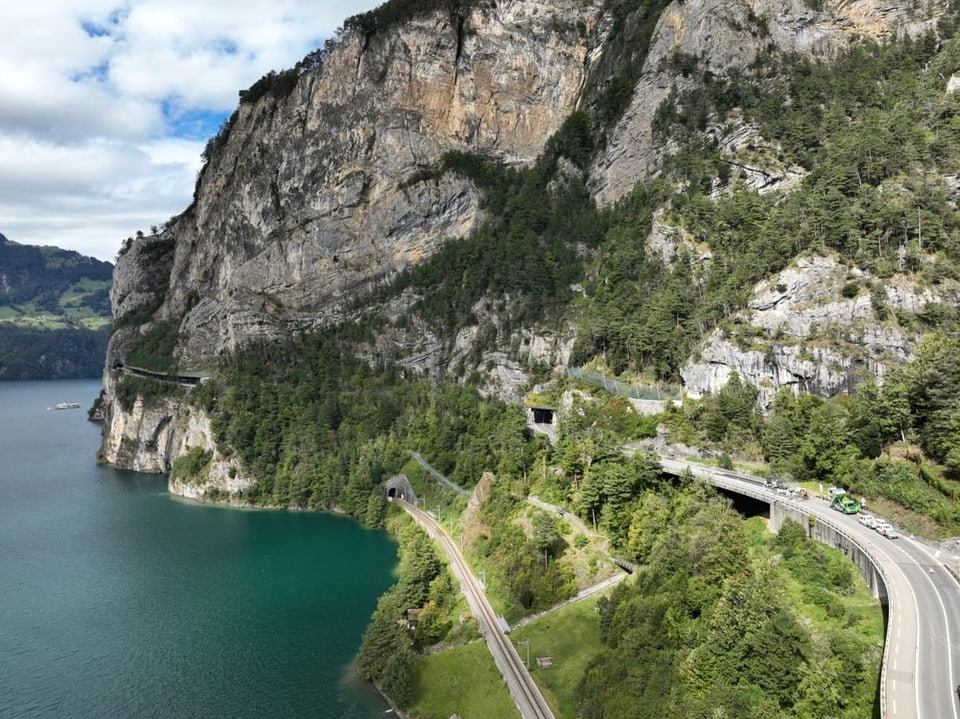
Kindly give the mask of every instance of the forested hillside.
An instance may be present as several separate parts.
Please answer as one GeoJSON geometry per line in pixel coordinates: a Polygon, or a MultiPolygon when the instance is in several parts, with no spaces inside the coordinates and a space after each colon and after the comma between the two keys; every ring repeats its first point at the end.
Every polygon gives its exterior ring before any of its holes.
{"type": "Polygon", "coordinates": [[[906,40],[888,45],[858,44],[829,66],[803,57],[773,54],[759,58],[746,74],[721,79],[698,67],[697,58],[674,58],[700,80],[693,89],[676,93],[658,109],[655,129],[662,142],[677,144],[662,177],[681,189],[665,203],[668,221],[705,246],[714,259],[706,272],[697,263],[692,247],[669,268],[636,245],[636,233],[623,226],[608,234],[590,293],[591,299],[574,363],[602,353],[613,370],[653,371],[663,377],[676,377],[681,364],[710,329],[729,321],[737,309],[744,307],[755,284],[781,270],[799,254],[832,253],[849,266],[865,271],[870,279],[846,291],[874,291],[878,323],[887,320],[943,329],[954,326],[956,309],[947,303],[932,307],[914,317],[888,317],[879,288],[894,274],[907,273],[925,287],[957,279],[960,256],[960,228],[953,185],[960,160],[960,96],[947,90],[945,79],[960,69],[960,49],[955,39],[941,44],[932,35],[917,41],[906,40]],[[717,146],[718,127],[734,121],[756,127],[759,135],[753,154],[759,167],[767,160],[801,169],[804,178],[797,188],[760,194],[740,181],[741,169],[717,146]]]}
{"type": "Polygon", "coordinates": [[[40,247],[16,244],[0,234],[0,379],[36,379],[98,376],[101,372],[109,335],[110,309],[109,293],[112,271],[112,264],[53,247],[40,247]]]}
{"type": "MultiPolygon", "coordinates": [[[[483,154],[454,150],[420,167],[403,192],[466,177],[483,196],[483,225],[352,297],[349,321],[220,354],[211,380],[193,391],[118,374],[114,387],[120,409],[131,413],[139,396],[163,418],[143,450],[152,450],[175,402],[193,402],[210,418],[213,447],[193,447],[173,464],[171,478],[201,487],[210,501],[337,510],[401,534],[401,580],[381,603],[365,637],[358,668],[406,708],[431,693],[416,681],[431,654],[474,639],[434,550],[383,497],[386,478],[403,471],[430,508],[457,533],[503,615],[513,621],[555,605],[596,580],[613,555],[639,566],[638,574],[601,603],[582,669],[561,699],[576,717],[861,717],[873,712],[879,662],[880,607],[858,594],[852,565],[806,540],[803,528],[788,524],[775,539],[692,479],[666,480],[653,454],[624,455],[624,446],[672,448],[729,468],[737,464],[812,492],[836,484],[865,497],[876,512],[935,539],[960,534],[960,428],[960,337],[957,325],[960,278],[960,89],[960,39],[955,37],[957,5],[923,36],[857,42],[828,61],[769,49],[744,69],[718,75],[701,57],[676,53],[666,63],[678,80],[654,115],[662,165],[616,204],[598,207],[590,183],[595,161],[629,102],[663,3],[608,2],[613,40],[582,105],[548,141],[536,164],[523,168],[483,154]],[[793,341],[808,364],[825,346],[861,371],[835,396],[819,396],[798,385],[760,388],[732,369],[720,389],[641,418],[629,401],[567,376],[566,366],[582,366],[637,383],[680,382],[683,369],[717,335],[775,366],[778,346],[793,341]],[[837,295],[870,308],[856,338],[831,323],[811,326],[802,338],[752,325],[746,314],[756,287],[802,258],[828,258],[844,271],[837,295]],[[527,431],[521,406],[497,399],[491,377],[509,363],[523,371],[538,402],[559,413],[553,441],[527,431]],[[569,361],[551,363],[521,349],[537,333],[572,337],[569,361]],[[409,456],[414,450],[474,497],[472,503],[442,490],[409,456]],[[592,531],[584,532],[526,503],[531,494],[571,510],[592,531]],[[440,346],[428,372],[408,359],[428,333],[440,346]],[[888,299],[907,286],[915,303],[907,310],[888,299]],[[217,478],[219,471],[250,482],[235,492],[217,478]],[[422,610],[416,628],[401,628],[410,610],[422,610]],[[875,338],[900,337],[897,356],[875,338]],[[757,403],[760,390],[772,390],[769,404],[757,403]]],[[[179,317],[171,314],[137,335],[127,357],[161,371],[177,367],[179,317]]],[[[417,13],[411,3],[397,1],[347,22],[369,39],[417,13]]],[[[471,3],[432,3],[461,21],[471,3]]],[[[752,32],[762,39],[770,19],[752,16],[752,32]]],[[[205,300],[183,289],[191,310],[205,300]]],[[[280,308],[263,299],[264,315],[280,308]]]]}

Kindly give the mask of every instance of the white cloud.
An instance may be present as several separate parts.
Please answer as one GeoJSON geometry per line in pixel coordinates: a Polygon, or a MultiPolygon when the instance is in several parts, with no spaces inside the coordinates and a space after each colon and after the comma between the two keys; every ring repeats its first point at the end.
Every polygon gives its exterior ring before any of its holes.
{"type": "Polygon", "coordinates": [[[54,244],[112,261],[124,238],[166,221],[189,205],[206,137],[236,106],[237,94],[268,71],[286,69],[323,42],[349,16],[381,4],[373,0],[256,0],[32,0],[0,4],[0,26],[9,28],[0,47],[0,233],[22,244],[54,244]]]}

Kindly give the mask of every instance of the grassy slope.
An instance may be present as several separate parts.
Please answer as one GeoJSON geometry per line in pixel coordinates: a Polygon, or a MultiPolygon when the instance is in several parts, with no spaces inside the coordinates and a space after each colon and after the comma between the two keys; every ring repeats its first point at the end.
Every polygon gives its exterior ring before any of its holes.
{"type": "Polygon", "coordinates": [[[98,376],[102,369],[111,319],[109,297],[113,269],[111,264],[55,247],[38,247],[13,243],[0,234],[0,380],[42,379],[98,376]]]}
{"type": "MultiPolygon", "coordinates": [[[[527,646],[517,643],[529,641],[531,672],[558,717],[577,717],[576,692],[577,686],[589,662],[603,648],[599,639],[599,618],[596,611],[597,595],[545,615],[514,631],[511,637],[521,657],[526,658],[527,646]],[[554,666],[549,669],[538,669],[535,658],[547,656],[553,658],[554,666]]],[[[445,719],[457,712],[463,718],[516,716],[516,710],[484,642],[476,641],[468,645],[425,656],[419,664],[415,701],[408,714],[415,719],[445,719]]],[[[860,575],[856,573],[855,590],[851,595],[837,597],[845,609],[842,617],[829,618],[823,608],[808,601],[801,584],[788,576],[785,588],[798,612],[817,635],[843,627],[851,630],[876,648],[875,655],[870,657],[872,686],[876,683],[883,643],[883,618],[881,609],[860,575]]],[[[772,536],[767,533],[762,519],[749,519],[747,529],[755,553],[768,553],[772,536]]],[[[835,550],[824,548],[827,552],[838,554],[835,550]]]]}
{"type": "MultiPolygon", "coordinates": [[[[581,601],[567,606],[546,615],[517,630],[513,636],[514,643],[530,640],[531,674],[559,717],[576,717],[575,690],[589,662],[602,648],[599,638],[599,616],[595,608],[600,594],[581,601]],[[535,657],[551,657],[555,665],[548,669],[539,669],[535,657]]],[[[526,658],[526,645],[517,647],[522,657],[526,658]]]]}
{"type": "Polygon", "coordinates": [[[39,247],[14,243],[0,235],[0,274],[3,278],[0,300],[0,323],[7,323],[21,328],[46,329],[84,328],[93,330],[110,324],[110,312],[107,294],[111,285],[112,267],[109,263],[83,256],[76,252],[53,247],[39,247]]]}
{"type": "Polygon", "coordinates": [[[416,700],[407,713],[417,719],[446,719],[456,713],[463,719],[477,719],[519,717],[518,712],[484,642],[476,641],[470,644],[436,654],[425,656],[420,663],[415,692],[416,700]]]}

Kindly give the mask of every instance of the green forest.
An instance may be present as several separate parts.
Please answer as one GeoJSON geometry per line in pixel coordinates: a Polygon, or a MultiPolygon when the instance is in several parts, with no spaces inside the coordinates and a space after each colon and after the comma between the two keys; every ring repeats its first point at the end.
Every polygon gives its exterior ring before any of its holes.
{"type": "MultiPolygon", "coordinates": [[[[431,183],[449,172],[470,178],[484,193],[488,223],[357,302],[356,312],[412,291],[416,317],[451,344],[458,330],[480,324],[472,354],[441,377],[420,376],[372,348],[390,320],[376,316],[222,357],[216,378],[183,396],[210,414],[218,452],[254,485],[239,495],[208,494],[210,500],[340,511],[400,537],[398,582],[380,601],[359,650],[358,671],[407,709],[430,703],[424,682],[433,654],[469,646],[478,634],[433,543],[384,497],[383,482],[402,471],[441,520],[461,535],[466,556],[484,574],[496,609],[511,623],[558,604],[601,577],[611,555],[636,565],[636,573],[599,601],[577,674],[553,696],[569,717],[864,717],[875,712],[883,617],[848,560],[807,539],[805,528],[788,522],[776,536],[704,484],[661,474],[656,456],[623,448],[664,431],[670,441],[701,449],[707,461],[806,487],[838,485],[867,499],[874,511],[932,539],[960,535],[960,336],[953,304],[930,304],[911,314],[884,305],[882,283],[899,272],[931,289],[960,279],[960,223],[947,184],[960,165],[960,94],[945,92],[945,79],[960,71],[960,44],[951,19],[929,34],[882,45],[860,42],[829,64],[770,51],[742,70],[719,78],[690,56],[669,59],[696,89],[675,89],[655,113],[657,141],[676,148],[658,179],[639,186],[613,207],[597,208],[586,187],[586,171],[629,99],[662,3],[612,2],[615,53],[601,63],[605,76],[584,109],[570,115],[533,167],[520,169],[471,153],[449,153],[408,182],[431,183]],[[631,381],[678,382],[681,367],[707,333],[719,327],[731,332],[753,286],[804,254],[826,254],[861,272],[842,292],[870,296],[876,319],[922,335],[908,364],[887,369],[882,384],[865,380],[849,394],[828,398],[782,390],[764,413],[757,406],[757,390],[734,373],[715,395],[671,405],[657,418],[640,418],[625,400],[539,365],[525,367],[552,403],[563,404],[554,443],[527,430],[523,408],[479,393],[484,351],[506,348],[524,327],[577,327],[571,362],[631,381]],[[802,169],[804,179],[789,192],[761,194],[749,188],[709,131],[736,115],[758,127],[757,159],[802,169]],[[643,244],[657,213],[710,250],[715,260],[706,274],[683,254],[669,264],[643,244]],[[449,480],[483,498],[474,506],[438,486],[410,456],[416,451],[449,480]],[[591,531],[581,532],[567,519],[531,507],[531,494],[572,511],[591,531]],[[493,311],[477,318],[480,301],[493,311]]],[[[175,327],[157,324],[130,356],[160,370],[172,368],[175,327]]],[[[350,21],[371,36],[408,17],[413,5],[398,0],[350,21]]],[[[195,451],[177,461],[172,474],[203,481],[211,456],[195,451]]],[[[126,403],[145,393],[144,380],[119,378],[117,393],[126,403]]],[[[463,3],[434,3],[461,19],[463,3]]],[[[154,386],[148,399],[179,390],[154,386]]]]}
{"type": "Polygon", "coordinates": [[[0,322],[0,380],[60,379],[98,377],[102,374],[109,334],[109,326],[93,330],[75,328],[61,329],[41,329],[13,326],[0,322]]]}
{"type": "Polygon", "coordinates": [[[113,265],[74,252],[47,246],[42,247],[17,244],[0,234],[0,374],[0,380],[46,379],[100,376],[102,372],[110,330],[110,308],[109,291],[112,279],[113,265]]]}
{"type": "MultiPolygon", "coordinates": [[[[705,708],[723,704],[738,716],[863,716],[872,704],[876,685],[878,608],[852,604],[855,568],[809,541],[795,524],[770,539],[704,485],[664,478],[653,455],[624,456],[621,446],[653,432],[649,423],[631,420],[632,412],[621,398],[605,396],[576,380],[565,380],[583,396],[563,418],[555,445],[526,431],[521,409],[483,398],[468,385],[431,383],[392,365],[376,372],[350,352],[356,327],[336,333],[257,348],[221,368],[232,384],[209,382],[190,395],[211,412],[219,450],[259,482],[240,499],[249,503],[345,511],[373,527],[390,526],[401,537],[400,582],[381,601],[364,641],[359,668],[401,704],[423,700],[410,684],[428,647],[462,645],[476,638],[475,628],[456,621],[463,611],[433,545],[388,504],[381,488],[387,477],[404,470],[440,517],[465,533],[468,558],[485,569],[489,592],[510,622],[558,604],[578,590],[577,562],[591,555],[591,541],[544,512],[530,514],[524,500],[532,493],[571,509],[609,540],[610,551],[642,567],[636,582],[627,582],[601,606],[599,645],[572,698],[587,716],[674,716],[709,716],[705,708]],[[414,449],[457,484],[470,490],[486,472],[490,478],[478,515],[466,520],[464,499],[439,489],[409,458],[414,449]],[[716,676],[741,675],[742,681],[709,686],[693,681],[709,670],[716,676]],[[416,631],[402,630],[396,622],[411,608],[423,609],[416,631]],[[604,682],[631,667],[627,683],[604,682]],[[757,663],[761,646],[777,650],[757,663]],[[729,622],[752,631],[724,632],[729,622]],[[769,643],[772,636],[788,636],[791,642],[769,643]],[[771,556],[787,559],[773,570],[771,556]],[[824,696],[822,681],[837,689],[824,696]]],[[[943,450],[938,418],[951,416],[955,392],[938,392],[960,380],[951,369],[960,346],[933,334],[899,378],[849,398],[780,395],[769,418],[754,410],[755,390],[734,378],[716,398],[683,404],[657,419],[686,441],[738,457],[738,447],[759,443],[768,458],[767,475],[843,484],[875,503],[885,499],[921,521],[935,520],[941,533],[955,533],[959,523],[954,481],[941,463],[908,461],[887,451],[906,435],[932,455],[943,450]]],[[[176,462],[174,474],[203,474],[208,458],[191,454],[176,462]]]]}

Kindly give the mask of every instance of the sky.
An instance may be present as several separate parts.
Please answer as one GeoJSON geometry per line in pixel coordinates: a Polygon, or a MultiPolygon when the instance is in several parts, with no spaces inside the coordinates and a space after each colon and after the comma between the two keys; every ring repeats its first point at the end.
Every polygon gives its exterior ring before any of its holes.
{"type": "Polygon", "coordinates": [[[381,4],[381,0],[0,0],[0,27],[6,28],[0,48],[0,234],[20,244],[54,245],[113,262],[124,239],[164,223],[190,205],[204,145],[236,107],[239,93],[269,71],[287,69],[334,34],[346,18],[381,4]]]}

